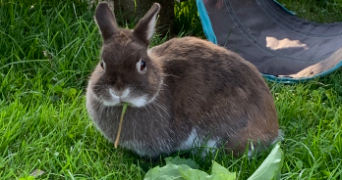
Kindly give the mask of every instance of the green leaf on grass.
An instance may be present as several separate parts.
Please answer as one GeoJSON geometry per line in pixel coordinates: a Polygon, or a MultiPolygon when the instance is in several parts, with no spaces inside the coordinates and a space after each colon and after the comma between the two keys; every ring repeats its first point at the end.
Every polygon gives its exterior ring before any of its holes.
{"type": "MultiPolygon", "coordinates": [[[[196,169],[200,166],[194,161],[189,159],[183,159],[178,157],[174,158],[168,157],[170,158],[165,158],[166,164],[165,166],[161,167],[158,166],[148,171],[144,178],[146,180],[236,180],[236,172],[231,172],[226,168],[214,161],[212,161],[212,168],[211,175],[203,171],[196,169]]],[[[280,144],[276,144],[276,145],[271,152],[257,170],[253,174],[248,180],[271,180],[279,177],[282,165],[283,159],[283,153],[280,148],[280,144]]]]}
{"type": "Polygon", "coordinates": [[[236,172],[232,173],[225,168],[214,161],[213,160],[212,172],[212,176],[203,171],[196,169],[200,166],[194,161],[189,159],[183,159],[178,157],[174,158],[168,157],[170,158],[165,158],[166,164],[165,166],[161,167],[158,166],[148,171],[144,179],[147,180],[160,180],[158,179],[167,180],[175,179],[180,180],[235,180],[236,176],[236,172]]]}
{"type": "Polygon", "coordinates": [[[178,170],[178,165],[171,164],[167,164],[166,166],[160,167],[158,166],[148,171],[144,178],[144,180],[170,180],[168,179],[182,180],[181,176],[178,170]]]}
{"type": "Polygon", "coordinates": [[[267,157],[260,166],[248,179],[249,180],[271,180],[275,178],[280,172],[282,166],[283,158],[283,153],[281,149],[279,144],[276,144],[276,145],[267,157]]]}
{"type": "Polygon", "coordinates": [[[35,177],[33,176],[29,176],[27,177],[22,177],[18,179],[20,180],[35,180],[35,177]]]}
{"type": "Polygon", "coordinates": [[[210,176],[205,172],[197,169],[179,169],[179,171],[182,177],[186,180],[208,180],[210,176]]]}
{"type": "Polygon", "coordinates": [[[301,170],[303,167],[303,162],[301,160],[297,160],[296,163],[296,167],[301,170]]]}
{"type": "Polygon", "coordinates": [[[173,158],[169,157],[170,158],[165,158],[165,160],[168,164],[168,162],[178,165],[185,164],[194,169],[198,169],[199,167],[199,165],[194,161],[190,159],[184,159],[177,156],[178,157],[173,158]]]}
{"type": "Polygon", "coordinates": [[[179,164],[177,165],[172,163],[171,160],[173,158],[166,158],[166,165],[162,167],[160,167],[158,166],[148,171],[144,178],[144,180],[184,180],[181,175],[179,169],[187,170],[192,168],[185,164],[179,164]]]}
{"type": "Polygon", "coordinates": [[[63,89],[62,93],[63,91],[63,95],[67,96],[68,97],[75,97],[77,93],[77,90],[74,88],[70,88],[66,89],[67,88],[63,89]]]}
{"type": "Polygon", "coordinates": [[[216,162],[215,161],[211,161],[213,162],[212,168],[211,175],[209,175],[205,172],[200,170],[194,169],[189,169],[185,170],[183,169],[179,169],[180,173],[184,179],[189,180],[235,180],[236,178],[236,172],[231,172],[227,169],[216,162]]]}
{"type": "Polygon", "coordinates": [[[213,162],[211,174],[212,174],[211,180],[235,180],[236,178],[236,172],[231,172],[227,169],[216,162],[215,161],[211,161],[213,162]]]}

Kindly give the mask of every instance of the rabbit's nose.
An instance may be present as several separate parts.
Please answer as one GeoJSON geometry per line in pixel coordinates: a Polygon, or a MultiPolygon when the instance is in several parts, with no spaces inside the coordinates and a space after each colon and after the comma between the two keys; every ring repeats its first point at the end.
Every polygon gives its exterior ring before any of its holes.
{"type": "Polygon", "coordinates": [[[115,99],[119,99],[120,97],[120,93],[117,92],[119,91],[116,91],[112,88],[109,89],[109,94],[115,99]]]}
{"type": "Polygon", "coordinates": [[[125,87],[125,85],[119,78],[115,83],[113,87],[114,90],[119,91],[124,91],[125,87]]]}
{"type": "Polygon", "coordinates": [[[110,89],[110,93],[114,98],[118,98],[121,97],[123,92],[113,88],[110,89]]]}
{"type": "Polygon", "coordinates": [[[120,99],[128,97],[128,96],[130,92],[130,90],[128,88],[123,90],[118,90],[114,88],[111,88],[110,90],[110,94],[115,98],[120,98],[120,99]]]}

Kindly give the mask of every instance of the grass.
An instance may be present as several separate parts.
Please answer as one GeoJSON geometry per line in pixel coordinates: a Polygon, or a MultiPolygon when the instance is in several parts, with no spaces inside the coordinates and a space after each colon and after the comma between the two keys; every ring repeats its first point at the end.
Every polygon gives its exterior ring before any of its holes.
{"type": "MultiPolygon", "coordinates": [[[[149,168],[165,164],[162,158],[158,161],[143,159],[124,149],[114,149],[114,144],[108,142],[96,129],[86,113],[84,95],[87,79],[98,59],[101,38],[92,19],[94,9],[90,9],[84,3],[77,1],[56,2],[39,0],[18,2],[14,1],[0,1],[0,143],[0,179],[29,179],[31,173],[38,169],[46,172],[36,179],[142,179],[149,168]]],[[[288,85],[269,83],[277,107],[280,125],[286,136],[282,144],[285,158],[281,179],[342,179],[342,96],[342,71],[339,70],[330,75],[307,83],[288,85]]],[[[303,1],[280,0],[290,9],[297,11],[301,9],[306,10],[298,14],[302,17],[311,17],[318,21],[342,21],[341,13],[335,15],[328,5],[303,1]]],[[[234,158],[229,154],[216,157],[216,161],[230,170],[238,172],[238,178],[243,180],[253,173],[267,155],[267,151],[250,159],[245,156],[234,158]]],[[[192,11],[181,11],[176,9],[178,13],[177,27],[183,28],[182,34],[189,34],[189,27],[181,26],[186,22],[199,23],[192,11]]],[[[202,160],[197,156],[185,155],[201,164],[201,170],[210,171],[211,163],[209,158],[202,160]]],[[[166,39],[156,36],[151,45],[161,44],[166,39]]],[[[201,34],[198,29],[190,34],[201,34]]],[[[338,1],[323,1],[327,2],[340,2],[338,1]]],[[[194,5],[189,3],[190,9],[194,5]]]]}
{"type": "Polygon", "coordinates": [[[278,2],[282,3],[285,7],[292,10],[296,12],[296,15],[305,19],[322,23],[325,23],[340,22],[342,18],[342,1],[340,0],[310,0],[312,1],[304,0],[278,0],[278,2]]]}

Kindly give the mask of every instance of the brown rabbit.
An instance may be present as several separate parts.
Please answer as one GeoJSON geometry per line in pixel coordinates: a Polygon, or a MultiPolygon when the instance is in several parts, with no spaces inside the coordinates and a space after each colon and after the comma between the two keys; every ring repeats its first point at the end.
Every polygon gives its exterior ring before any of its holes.
{"type": "Polygon", "coordinates": [[[148,49],[150,39],[153,34],[156,18],[160,8],[159,4],[155,3],[147,13],[132,30],[118,28],[113,14],[106,3],[100,3],[96,10],[95,18],[103,38],[103,44],[101,54],[101,59],[91,76],[87,89],[87,110],[98,128],[110,141],[114,142],[117,134],[123,101],[129,103],[122,126],[122,131],[119,145],[133,151],[142,156],[154,157],[164,153],[170,153],[202,145],[213,147],[218,147],[223,144],[225,148],[232,150],[235,155],[244,151],[249,141],[253,141],[257,144],[268,145],[278,137],[278,124],[275,106],[268,87],[255,67],[235,53],[204,40],[193,37],[175,38],[155,47],[148,49]]]}

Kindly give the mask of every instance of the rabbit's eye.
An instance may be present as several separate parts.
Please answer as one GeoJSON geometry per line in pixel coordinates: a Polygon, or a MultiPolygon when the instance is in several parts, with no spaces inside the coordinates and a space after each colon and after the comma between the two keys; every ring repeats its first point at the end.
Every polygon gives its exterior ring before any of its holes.
{"type": "Polygon", "coordinates": [[[144,74],[146,71],[146,62],[142,59],[141,59],[137,62],[136,67],[139,73],[144,74]]]}
{"type": "Polygon", "coordinates": [[[102,59],[100,63],[101,68],[104,69],[105,69],[105,63],[103,59],[102,59]]]}
{"type": "Polygon", "coordinates": [[[143,60],[141,60],[140,65],[140,70],[143,71],[144,70],[146,66],[146,62],[143,60]]]}

